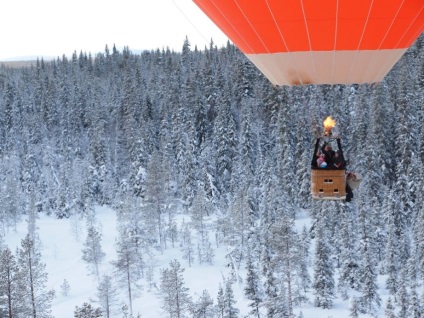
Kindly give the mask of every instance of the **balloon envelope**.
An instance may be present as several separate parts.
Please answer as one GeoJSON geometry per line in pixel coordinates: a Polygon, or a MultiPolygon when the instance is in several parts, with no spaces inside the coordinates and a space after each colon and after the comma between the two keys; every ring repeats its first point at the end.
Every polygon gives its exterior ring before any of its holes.
{"type": "Polygon", "coordinates": [[[199,7],[258,68],[275,85],[328,84],[344,84],[380,82],[400,58],[421,34],[424,29],[424,0],[237,0],[193,0],[199,7]]]}

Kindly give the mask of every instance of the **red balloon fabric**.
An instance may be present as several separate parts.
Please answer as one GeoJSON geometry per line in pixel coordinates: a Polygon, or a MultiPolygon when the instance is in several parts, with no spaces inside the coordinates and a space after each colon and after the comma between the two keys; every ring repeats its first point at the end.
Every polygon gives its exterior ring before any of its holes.
{"type": "Polygon", "coordinates": [[[424,29],[424,0],[260,0],[193,0],[199,7],[264,74],[275,85],[330,84],[379,83],[400,58],[421,34],[424,29]]]}

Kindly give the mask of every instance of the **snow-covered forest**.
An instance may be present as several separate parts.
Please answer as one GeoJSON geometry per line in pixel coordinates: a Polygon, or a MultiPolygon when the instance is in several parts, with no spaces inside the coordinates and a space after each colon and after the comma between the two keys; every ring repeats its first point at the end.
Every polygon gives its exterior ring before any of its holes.
{"type": "Polygon", "coordinates": [[[56,219],[80,219],[82,247],[80,258],[90,267],[90,278],[97,281],[96,300],[88,299],[60,317],[150,317],[137,311],[137,302],[155,286],[164,317],[276,317],[304,317],[303,307],[325,309],[323,317],[338,317],[331,312],[336,304],[343,304],[352,317],[424,317],[424,311],[424,97],[424,39],[422,35],[383,81],[376,85],[275,87],[231,44],[219,49],[213,43],[206,49],[192,48],[187,38],[182,44],[182,52],[159,50],[133,54],[128,48],[120,52],[113,47],[93,56],[83,53],[50,61],[40,60],[31,68],[0,68],[0,317],[51,317],[52,298],[69,290],[65,279],[60,291],[47,289],[48,274],[43,259],[43,244],[39,237],[37,222],[40,216],[56,219]],[[310,196],[310,165],[315,140],[328,114],[338,122],[334,132],[341,136],[349,170],[359,172],[364,177],[351,202],[313,201],[310,196]],[[196,264],[213,264],[218,249],[225,246],[228,272],[220,281],[218,294],[211,293],[207,284],[196,292],[201,297],[193,298],[182,277],[196,264]],[[98,205],[116,210],[117,236],[113,248],[116,252],[108,273],[102,270],[105,256],[98,205]],[[164,269],[147,260],[155,255],[163,255],[176,246],[181,250],[181,260],[171,260],[164,269]],[[27,223],[27,234],[18,249],[8,246],[7,237],[23,222],[27,223]],[[232,289],[237,284],[242,286],[245,308],[239,308],[232,289]],[[308,226],[296,227],[296,220],[307,212],[308,226]]]}

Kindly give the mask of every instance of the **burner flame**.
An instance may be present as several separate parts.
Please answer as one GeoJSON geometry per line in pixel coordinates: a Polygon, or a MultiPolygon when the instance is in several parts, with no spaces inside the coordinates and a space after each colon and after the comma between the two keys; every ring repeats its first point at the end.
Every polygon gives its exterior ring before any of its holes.
{"type": "Polygon", "coordinates": [[[329,116],[323,121],[324,129],[324,135],[331,135],[331,131],[336,125],[336,121],[330,116],[329,116]]]}

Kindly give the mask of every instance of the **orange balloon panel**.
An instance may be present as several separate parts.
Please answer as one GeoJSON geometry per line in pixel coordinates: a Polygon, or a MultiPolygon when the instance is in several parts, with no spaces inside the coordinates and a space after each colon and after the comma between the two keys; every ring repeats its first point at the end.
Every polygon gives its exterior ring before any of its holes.
{"type": "Polygon", "coordinates": [[[424,0],[418,0],[205,0],[193,0],[199,7],[258,68],[276,85],[292,85],[313,83],[318,84],[334,84],[369,83],[381,81],[398,60],[420,35],[424,29],[424,0]]]}

